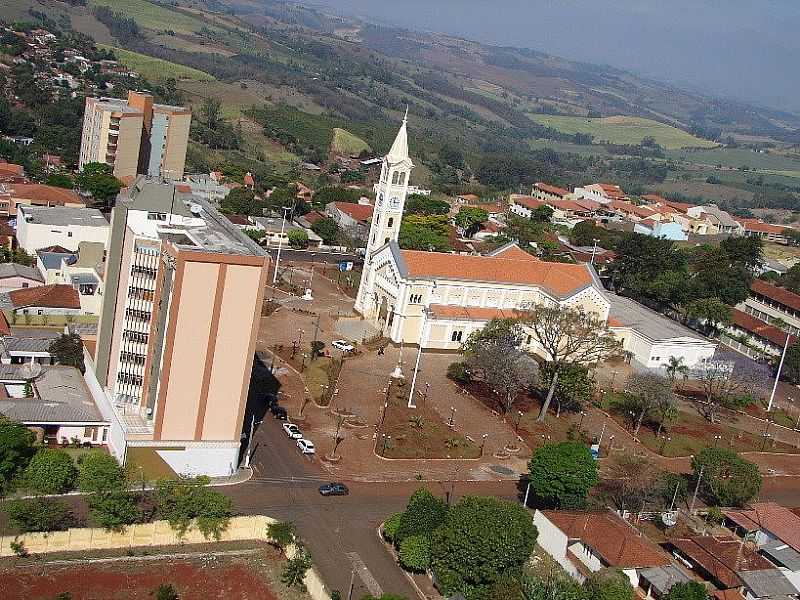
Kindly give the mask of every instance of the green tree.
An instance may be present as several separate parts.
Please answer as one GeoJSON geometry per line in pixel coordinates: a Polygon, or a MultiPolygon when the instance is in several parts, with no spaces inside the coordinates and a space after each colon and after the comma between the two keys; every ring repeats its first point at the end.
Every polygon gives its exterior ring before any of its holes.
{"type": "Polygon", "coordinates": [[[89,192],[95,199],[101,202],[106,206],[110,206],[110,202],[118,194],[123,184],[113,175],[113,170],[111,166],[104,163],[87,163],[76,177],[76,182],[78,186],[85,191],[89,192]]]}
{"type": "Polygon", "coordinates": [[[486,210],[480,208],[468,206],[463,206],[456,215],[454,219],[455,224],[463,231],[466,237],[471,238],[479,229],[481,224],[485,222],[488,218],[488,214],[486,210]]]}
{"type": "Polygon", "coordinates": [[[178,600],[179,598],[178,592],[172,584],[160,584],[156,590],[155,596],[157,600],[178,600]]]}
{"type": "Polygon", "coordinates": [[[62,450],[50,449],[41,449],[33,456],[26,469],[23,477],[26,485],[35,491],[44,494],[59,494],[67,492],[73,488],[77,474],[77,470],[71,456],[62,450]]]}
{"type": "Polygon", "coordinates": [[[310,555],[304,548],[300,548],[295,556],[287,561],[284,566],[281,577],[281,581],[286,585],[290,587],[296,587],[301,589],[305,589],[304,580],[306,573],[312,566],[312,560],[310,555]]]}
{"type": "Polygon", "coordinates": [[[48,176],[46,180],[46,184],[51,186],[68,189],[72,189],[74,186],[74,180],[69,175],[62,173],[57,173],[48,176]]]}
{"type": "Polygon", "coordinates": [[[723,240],[720,244],[720,248],[727,256],[730,262],[745,267],[749,272],[753,272],[761,266],[763,259],[763,242],[760,237],[752,236],[733,236],[723,240]]]}
{"type": "Polygon", "coordinates": [[[399,232],[399,244],[403,249],[446,252],[451,250],[449,239],[449,224],[446,216],[432,216],[408,215],[402,219],[399,232]]]}
{"type": "Polygon", "coordinates": [[[205,125],[212,130],[217,130],[223,121],[222,116],[222,104],[220,100],[212,97],[208,97],[202,102],[200,110],[200,116],[205,125]]]}
{"type": "Polygon", "coordinates": [[[338,224],[335,219],[328,217],[319,220],[312,224],[312,231],[322,238],[324,244],[331,245],[335,243],[338,237],[340,232],[338,224]]]}
{"type": "Polygon", "coordinates": [[[36,436],[28,429],[22,425],[9,419],[3,415],[0,415],[0,493],[7,491],[18,474],[25,470],[35,451],[33,444],[36,436]]]}
{"type": "Polygon", "coordinates": [[[554,571],[545,578],[530,576],[524,576],[521,581],[524,600],[588,600],[588,596],[584,588],[563,571],[554,571]]]}
{"type": "Polygon", "coordinates": [[[667,365],[664,366],[668,377],[674,387],[677,378],[680,376],[686,379],[690,375],[690,370],[688,366],[684,364],[684,358],[680,357],[670,356],[667,365]]]}
{"type": "Polygon", "coordinates": [[[431,544],[430,537],[426,535],[407,536],[400,545],[399,554],[399,559],[402,566],[408,570],[415,572],[421,573],[426,571],[430,564],[430,558],[431,544]]]}
{"type": "Polygon", "coordinates": [[[663,596],[663,600],[707,600],[709,596],[707,588],[702,583],[695,581],[680,582],[673,585],[669,590],[667,594],[663,596]]]}
{"type": "MultiPolygon", "coordinates": [[[[591,399],[593,391],[593,383],[588,370],[585,366],[578,364],[569,364],[562,367],[553,397],[557,405],[556,417],[560,416],[561,410],[576,412],[581,410],[591,399]]],[[[541,370],[541,379],[540,384],[549,388],[553,374],[551,363],[546,363],[541,370]]]]}
{"type": "Polygon", "coordinates": [[[664,239],[634,233],[627,235],[620,240],[616,248],[617,257],[609,266],[609,271],[613,285],[617,292],[653,300],[659,303],[677,305],[683,303],[687,296],[688,263],[685,257],[676,247],[674,242],[664,239]]]}
{"type": "Polygon", "coordinates": [[[304,230],[300,229],[289,229],[287,236],[289,241],[290,247],[300,249],[307,248],[309,243],[309,239],[308,235],[304,230]]]}
{"type": "Polygon", "coordinates": [[[722,247],[700,246],[689,251],[689,261],[690,275],[687,287],[687,299],[717,298],[726,304],[735,305],[747,298],[749,294],[749,287],[753,277],[752,268],[745,262],[737,262],[736,257],[743,261],[742,257],[735,253],[731,256],[722,247]]]}
{"type": "Polygon", "coordinates": [[[718,298],[711,297],[709,298],[701,298],[686,305],[686,313],[688,317],[704,321],[710,332],[715,333],[721,324],[729,324],[732,320],[730,307],[718,298]]]}
{"type": "Polygon", "coordinates": [[[207,478],[200,477],[195,479],[164,480],[157,482],[155,496],[156,511],[159,517],[168,521],[173,529],[182,537],[194,522],[207,539],[211,537],[218,539],[227,526],[233,513],[231,499],[207,486],[207,478]]]}
{"type": "Polygon", "coordinates": [[[296,538],[296,529],[294,524],[290,522],[277,522],[271,523],[267,526],[267,535],[269,536],[270,542],[282,550],[284,550],[290,545],[294,543],[296,538]]]}
{"type": "Polygon", "coordinates": [[[523,594],[522,583],[522,577],[516,573],[511,573],[507,571],[491,586],[487,596],[487,600],[526,600],[523,594]]]}
{"type": "Polygon", "coordinates": [[[621,570],[613,568],[604,568],[591,574],[585,583],[585,588],[588,594],[590,600],[634,600],[635,593],[628,577],[621,570]]]}
{"type": "Polygon", "coordinates": [[[30,500],[14,500],[3,503],[3,507],[11,523],[22,532],[45,531],[61,531],[71,527],[74,521],[72,512],[65,502],[48,498],[35,498],[30,500]]]}
{"type": "Polygon", "coordinates": [[[447,215],[451,208],[449,203],[443,200],[436,199],[431,197],[417,194],[413,194],[408,197],[404,206],[404,210],[405,214],[414,214],[427,216],[436,215],[447,215]]]}
{"type": "Polygon", "coordinates": [[[462,593],[469,600],[482,600],[486,598],[495,582],[507,572],[517,573],[529,559],[534,548],[538,533],[529,512],[519,505],[494,498],[468,497],[463,498],[449,511],[445,524],[433,533],[431,548],[431,567],[444,594],[462,593]]]}
{"type": "MultiPolygon", "coordinates": [[[[796,293],[800,293],[800,263],[797,263],[790,268],[780,279],[780,285],[796,293]]],[[[800,245],[800,232],[797,231],[798,241],[797,245],[800,245]]]]}
{"type": "Polygon", "coordinates": [[[263,203],[255,198],[255,191],[242,187],[231,189],[220,202],[220,211],[225,214],[236,214],[245,215],[262,216],[263,203]]]}
{"type": "Polygon", "coordinates": [[[536,497],[549,506],[566,507],[583,504],[591,488],[599,482],[597,464],[588,448],[581,442],[567,441],[559,443],[546,444],[536,450],[529,463],[529,469],[531,488],[536,497]]]}
{"type": "Polygon", "coordinates": [[[383,526],[383,534],[386,540],[392,542],[396,540],[397,535],[404,513],[395,513],[385,520],[383,526]]]}
{"type": "Polygon", "coordinates": [[[634,425],[633,438],[637,437],[645,417],[652,414],[656,409],[667,411],[669,406],[675,406],[675,397],[672,382],[666,377],[649,371],[633,372],[628,378],[626,384],[624,406],[634,413],[634,425]]]}
{"type": "Polygon", "coordinates": [[[444,523],[447,514],[448,508],[444,501],[435,497],[427,488],[419,488],[410,498],[406,510],[401,518],[395,537],[396,544],[400,545],[407,537],[423,535],[431,535],[433,531],[444,523]]]}
{"type": "Polygon", "coordinates": [[[800,383],[800,342],[795,341],[794,343],[790,345],[786,352],[784,365],[782,373],[789,381],[795,384],[800,383]]]}
{"type": "Polygon", "coordinates": [[[54,339],[50,344],[48,350],[51,355],[55,357],[59,364],[76,367],[81,373],[85,372],[83,345],[81,338],[77,333],[65,333],[54,339]]]}
{"type": "Polygon", "coordinates": [[[545,205],[541,205],[534,210],[531,215],[531,219],[536,222],[541,223],[550,223],[551,220],[554,213],[554,210],[549,206],[545,205]]]}
{"type": "Polygon", "coordinates": [[[740,457],[736,452],[726,448],[706,448],[692,458],[692,466],[695,482],[700,479],[700,490],[705,500],[712,505],[721,506],[743,506],[757,496],[761,488],[762,480],[757,465],[740,457]],[[699,476],[702,468],[702,477],[699,476]]]}
{"type": "Polygon", "coordinates": [[[77,486],[80,491],[86,493],[105,492],[123,490],[127,487],[126,475],[125,470],[112,455],[100,450],[92,450],[91,452],[81,455],[78,460],[79,470],[77,481],[77,486]]]}
{"type": "Polygon", "coordinates": [[[132,493],[120,490],[114,491],[92,493],[88,498],[89,516],[93,524],[108,530],[121,531],[126,526],[137,522],[141,519],[141,514],[138,508],[135,497],[132,493]]]}

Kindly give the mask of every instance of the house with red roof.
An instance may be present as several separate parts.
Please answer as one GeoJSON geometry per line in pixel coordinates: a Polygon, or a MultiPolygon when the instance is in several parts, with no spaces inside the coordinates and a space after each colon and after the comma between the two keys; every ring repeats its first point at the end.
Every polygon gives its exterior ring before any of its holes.
{"type": "Polygon", "coordinates": [[[325,211],[327,215],[335,220],[342,229],[353,232],[357,238],[365,238],[369,230],[369,224],[372,218],[374,207],[369,204],[360,204],[337,201],[326,204],[325,211]]]}
{"type": "Polygon", "coordinates": [[[532,186],[531,196],[536,199],[545,202],[563,200],[568,199],[572,194],[569,190],[542,182],[537,182],[532,186]]]}
{"type": "Polygon", "coordinates": [[[74,315],[81,314],[81,304],[78,292],[72,285],[62,284],[52,284],[15,290],[5,294],[0,294],[0,307],[13,322],[15,315],[74,315]]]}
{"type": "Polygon", "coordinates": [[[788,244],[787,228],[781,226],[765,223],[759,219],[745,218],[737,217],[737,221],[744,227],[744,235],[751,237],[756,237],[760,238],[766,242],[771,242],[784,244],[788,244]]]}
{"type": "Polygon", "coordinates": [[[749,297],[736,306],[737,309],[754,317],[759,320],[772,325],[779,324],[781,329],[794,335],[800,334],[800,295],[760,279],[755,279],[751,283],[749,297]]]}
{"type": "Polygon", "coordinates": [[[726,345],[743,354],[757,360],[764,358],[774,358],[780,356],[787,341],[788,335],[790,345],[796,340],[796,336],[787,333],[781,329],[757,318],[752,315],[735,308],[731,308],[731,322],[724,327],[722,341],[726,345]]]}

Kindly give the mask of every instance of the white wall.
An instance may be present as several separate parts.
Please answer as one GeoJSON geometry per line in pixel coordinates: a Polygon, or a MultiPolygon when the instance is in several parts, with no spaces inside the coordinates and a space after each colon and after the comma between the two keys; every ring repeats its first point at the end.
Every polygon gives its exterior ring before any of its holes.
{"type": "Polygon", "coordinates": [[[96,242],[108,244],[109,226],[93,226],[63,225],[57,226],[28,223],[21,214],[17,221],[17,238],[19,246],[31,254],[39,249],[54,245],[58,245],[72,251],[77,251],[79,243],[83,241],[96,242]]]}
{"type": "MultiPolygon", "coordinates": [[[[226,444],[188,445],[184,442],[176,442],[173,447],[184,447],[184,450],[167,450],[155,449],[159,455],[177,474],[194,476],[205,475],[211,477],[222,477],[234,474],[238,470],[239,445],[226,444]]],[[[170,442],[160,442],[164,445],[170,445],[170,442]]]]}
{"type": "Polygon", "coordinates": [[[567,559],[566,554],[568,543],[568,537],[559,529],[540,511],[536,509],[533,520],[538,532],[537,544],[543,549],[557,562],[574,578],[579,579],[580,575],[572,562],[567,559]]]}
{"type": "Polygon", "coordinates": [[[635,361],[648,368],[658,368],[668,364],[670,357],[682,358],[685,365],[691,368],[709,359],[714,355],[716,346],[709,342],[688,337],[662,341],[656,341],[650,340],[637,331],[630,328],[614,328],[614,334],[623,341],[623,349],[631,353],[635,361]]]}

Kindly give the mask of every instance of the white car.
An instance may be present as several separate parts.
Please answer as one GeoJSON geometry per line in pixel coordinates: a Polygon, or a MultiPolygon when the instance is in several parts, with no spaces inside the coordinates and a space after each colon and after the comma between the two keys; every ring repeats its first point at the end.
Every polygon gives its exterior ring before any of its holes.
{"type": "Polygon", "coordinates": [[[290,423],[283,423],[282,427],[287,436],[292,439],[302,439],[303,436],[297,425],[290,423]]]}
{"type": "Polygon", "coordinates": [[[350,353],[356,348],[345,340],[336,340],[331,342],[331,346],[343,352],[350,353]]]}
{"type": "Polygon", "coordinates": [[[315,454],[315,448],[314,444],[310,440],[304,439],[298,439],[296,443],[298,448],[300,449],[302,454],[307,454],[311,455],[315,454]]]}

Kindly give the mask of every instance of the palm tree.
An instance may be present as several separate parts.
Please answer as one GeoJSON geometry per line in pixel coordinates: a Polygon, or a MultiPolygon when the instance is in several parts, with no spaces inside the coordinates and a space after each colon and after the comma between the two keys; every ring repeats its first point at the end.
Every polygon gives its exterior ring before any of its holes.
{"type": "Polygon", "coordinates": [[[689,368],[686,364],[685,366],[683,357],[670,356],[668,364],[665,367],[667,374],[674,388],[677,375],[681,375],[685,381],[688,377],[690,372],[689,368]]]}

